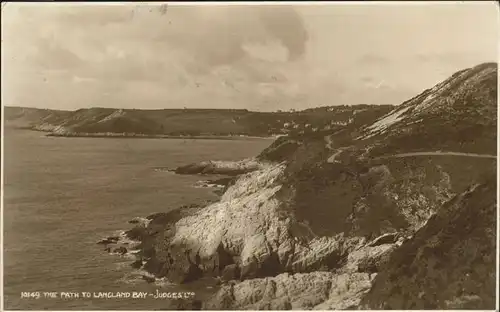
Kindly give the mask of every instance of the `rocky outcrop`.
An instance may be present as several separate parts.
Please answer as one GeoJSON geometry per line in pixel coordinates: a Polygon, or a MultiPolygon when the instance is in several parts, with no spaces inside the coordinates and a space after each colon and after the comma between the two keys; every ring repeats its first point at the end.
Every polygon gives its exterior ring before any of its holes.
{"type": "Polygon", "coordinates": [[[266,166],[265,164],[253,159],[247,159],[239,161],[206,161],[198,163],[195,163],[184,166],[179,167],[173,170],[177,174],[213,174],[228,175],[233,176],[242,174],[258,170],[266,166]]]}
{"type": "Polygon", "coordinates": [[[322,310],[337,310],[355,308],[359,303],[364,293],[370,289],[371,281],[374,276],[367,273],[337,274],[329,272],[314,272],[308,273],[290,274],[286,273],[273,277],[248,280],[240,283],[224,285],[218,293],[205,303],[203,309],[218,310],[303,310],[309,309],[322,310]]]}
{"type": "MultiPolygon", "coordinates": [[[[128,232],[131,238],[143,240],[144,254],[149,257],[144,269],[158,276],[177,282],[187,282],[205,276],[221,276],[225,280],[243,280],[277,275],[286,272],[298,273],[319,270],[335,270],[339,272],[378,272],[385,263],[387,255],[397,244],[400,228],[388,227],[373,231],[369,237],[354,229],[317,235],[320,229],[312,220],[298,218],[297,210],[289,210],[289,204],[296,206],[302,195],[295,192],[281,192],[288,179],[286,175],[287,163],[280,163],[240,176],[222,196],[220,201],[202,208],[196,208],[186,215],[185,208],[165,214],[159,214],[145,227],[139,226],[128,232]],[[382,235],[379,239],[372,235],[382,235]]],[[[377,167],[358,177],[352,177],[353,182],[366,185],[364,195],[350,204],[363,203],[372,192],[383,191],[385,198],[401,186],[390,177],[390,170],[377,167]],[[363,177],[371,182],[362,182],[363,177]]],[[[374,215],[368,209],[381,209],[374,207],[357,212],[350,222],[361,226],[374,215]]],[[[412,231],[412,221],[419,212],[408,212],[400,217],[406,222],[406,230],[412,231]]],[[[400,202],[412,196],[412,192],[399,192],[400,202]]],[[[439,205],[440,197],[433,193],[433,205],[439,205]]],[[[430,201],[424,200],[416,203],[429,208],[430,201]]],[[[422,183],[423,176],[419,178],[413,177],[415,183],[422,183]]],[[[306,201],[315,203],[310,196],[306,201]]],[[[372,200],[371,205],[382,202],[372,200]]],[[[441,181],[438,174],[436,184],[441,181]]],[[[408,190],[416,184],[409,184],[408,190]]]]}
{"type": "Polygon", "coordinates": [[[296,309],[317,309],[321,310],[340,309],[495,309],[495,292],[496,204],[495,199],[496,177],[492,176],[484,184],[476,185],[449,201],[416,232],[412,238],[398,233],[387,233],[368,242],[364,242],[348,254],[341,268],[331,271],[318,270],[310,273],[283,274],[273,277],[246,280],[240,283],[231,282],[222,286],[218,293],[205,303],[204,309],[269,309],[273,310],[296,309]]]}

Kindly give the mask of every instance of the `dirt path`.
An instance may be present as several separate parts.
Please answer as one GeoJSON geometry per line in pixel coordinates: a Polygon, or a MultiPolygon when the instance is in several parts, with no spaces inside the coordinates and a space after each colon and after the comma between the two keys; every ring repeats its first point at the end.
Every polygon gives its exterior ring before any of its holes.
{"type": "Polygon", "coordinates": [[[404,153],[387,156],[382,156],[375,159],[396,158],[408,157],[417,156],[459,156],[466,157],[487,158],[496,159],[497,157],[496,155],[482,154],[469,153],[453,152],[448,152],[437,151],[433,152],[420,152],[404,153]]]}
{"type": "MultiPolygon", "coordinates": [[[[386,156],[377,157],[376,159],[399,158],[417,156],[456,156],[467,157],[484,158],[497,159],[497,155],[484,154],[468,153],[457,152],[435,151],[430,152],[419,152],[403,153],[386,156]]],[[[341,148],[337,149],[336,148],[336,152],[328,158],[327,162],[330,163],[339,162],[334,159],[344,150],[341,148]]],[[[324,137],[326,143],[326,147],[330,150],[334,150],[332,147],[333,142],[330,135],[324,137]]]]}

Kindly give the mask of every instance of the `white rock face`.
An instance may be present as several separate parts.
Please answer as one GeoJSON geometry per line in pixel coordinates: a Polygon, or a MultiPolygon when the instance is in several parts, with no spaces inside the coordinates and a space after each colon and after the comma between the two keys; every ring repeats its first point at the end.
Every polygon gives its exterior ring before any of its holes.
{"type": "Polygon", "coordinates": [[[376,274],[361,273],[343,274],[338,275],[330,272],[314,272],[310,273],[300,273],[291,275],[286,273],[270,278],[254,279],[245,281],[235,285],[225,285],[214,298],[206,304],[206,309],[234,309],[257,310],[265,309],[278,310],[290,309],[299,310],[303,309],[328,310],[344,309],[357,306],[363,294],[369,290],[372,281],[376,274]]]}
{"type": "Polygon", "coordinates": [[[113,112],[109,115],[99,121],[98,122],[98,123],[102,123],[113,119],[125,116],[125,113],[123,109],[120,109],[113,112]]]}
{"type": "Polygon", "coordinates": [[[220,201],[202,209],[193,215],[179,220],[175,225],[175,234],[170,244],[189,246],[189,249],[199,254],[201,258],[210,259],[221,245],[228,254],[238,258],[240,267],[263,263],[267,260],[278,258],[278,272],[291,270],[298,272],[302,272],[316,266],[332,254],[344,253],[359,247],[365,241],[359,237],[349,238],[342,233],[332,237],[315,237],[305,240],[292,235],[290,229],[294,221],[289,217],[282,217],[279,211],[281,203],[274,194],[281,189],[279,179],[285,168],[283,164],[276,164],[260,170],[246,174],[239,178],[234,185],[230,187],[222,197],[220,201]]]}
{"type": "Polygon", "coordinates": [[[403,108],[398,108],[388,114],[367,128],[371,134],[378,133],[382,133],[391,126],[399,122],[405,118],[407,116],[403,115],[412,107],[405,107],[403,108]]]}
{"type": "Polygon", "coordinates": [[[221,242],[227,251],[235,255],[241,255],[241,263],[247,263],[253,255],[259,259],[269,253],[268,242],[275,250],[279,249],[276,242],[283,243],[284,238],[280,236],[280,230],[284,231],[286,227],[285,221],[277,222],[276,210],[279,203],[271,197],[281,188],[275,182],[284,169],[281,165],[271,166],[271,167],[244,175],[225,193],[220,201],[209,206],[192,216],[180,220],[176,225],[176,234],[171,243],[185,243],[198,245],[201,257],[208,257],[214,254],[221,242]]]}
{"type": "Polygon", "coordinates": [[[338,238],[317,238],[303,245],[297,244],[295,239],[289,232],[291,219],[280,217],[278,211],[280,203],[274,196],[281,186],[277,181],[284,169],[284,165],[278,164],[243,176],[224,194],[220,201],[205,208],[194,215],[185,218],[176,223],[176,233],[171,244],[186,244],[191,245],[193,250],[199,251],[199,256],[208,258],[215,254],[217,247],[221,244],[227,252],[234,256],[240,256],[241,266],[248,265],[255,261],[262,262],[274,254],[278,255],[279,261],[284,268],[304,268],[313,265],[325,255],[343,247],[338,238]]]}
{"type": "Polygon", "coordinates": [[[397,107],[371,125],[365,128],[365,133],[356,139],[367,139],[374,136],[396,130],[399,127],[420,123],[423,119],[419,117],[435,113],[454,112],[456,103],[461,103],[466,96],[470,95],[470,91],[480,87],[480,82],[490,76],[495,75],[497,70],[496,66],[489,66],[479,65],[479,66],[458,72],[449,78],[437,84],[430,89],[426,90],[417,96],[397,107]]]}

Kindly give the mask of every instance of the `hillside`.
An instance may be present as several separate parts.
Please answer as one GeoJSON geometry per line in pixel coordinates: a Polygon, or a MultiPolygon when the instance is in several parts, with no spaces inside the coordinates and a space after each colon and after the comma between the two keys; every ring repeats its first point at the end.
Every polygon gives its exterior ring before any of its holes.
{"type": "Polygon", "coordinates": [[[292,133],[303,133],[314,132],[351,122],[357,114],[364,115],[368,114],[378,117],[389,111],[391,106],[360,105],[356,106],[338,106],[294,112],[252,112],[245,110],[205,109],[181,109],[147,110],[94,108],[69,111],[44,110],[31,108],[5,107],[6,117],[6,126],[19,127],[48,132],[52,135],[71,136],[113,135],[136,136],[158,136],[162,135],[177,136],[226,136],[230,135],[267,136],[292,133]]]}
{"type": "Polygon", "coordinates": [[[363,303],[366,308],[381,309],[479,309],[477,308],[494,309],[496,301],[495,296],[495,277],[496,221],[496,204],[497,178],[492,173],[481,184],[477,184],[444,205],[412,239],[395,251],[383,272],[376,277],[374,284],[363,303]]]}
{"type": "Polygon", "coordinates": [[[401,309],[410,308],[459,308],[492,309],[491,289],[494,267],[491,256],[496,248],[492,234],[496,221],[496,201],[491,175],[496,171],[497,64],[488,63],[458,72],[445,81],[382,115],[357,110],[351,121],[311,131],[296,131],[278,139],[257,157],[233,164],[221,162],[206,162],[179,168],[178,173],[190,174],[223,172],[237,175],[226,188],[219,201],[203,207],[182,207],[169,213],[150,216],[149,221],[132,229],[127,235],[140,240],[139,257],[144,269],[156,277],[180,283],[188,283],[204,277],[215,277],[222,283],[216,294],[202,305],[207,309],[353,309],[361,307],[401,309]],[[453,284],[440,296],[422,291],[442,289],[449,282],[453,284]],[[451,275],[466,273],[474,277],[469,283],[451,275]],[[464,250],[478,240],[476,248],[464,250]],[[445,262],[452,267],[443,268],[445,262]]]}

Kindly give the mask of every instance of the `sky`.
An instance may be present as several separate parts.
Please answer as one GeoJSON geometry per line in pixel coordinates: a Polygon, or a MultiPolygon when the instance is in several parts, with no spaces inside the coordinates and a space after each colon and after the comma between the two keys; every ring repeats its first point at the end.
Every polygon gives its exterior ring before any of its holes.
{"type": "Polygon", "coordinates": [[[81,108],[102,107],[149,109],[166,108],[241,108],[260,111],[299,109],[322,106],[362,104],[399,104],[448,77],[456,71],[486,62],[498,62],[499,9],[495,1],[488,2],[404,3],[352,3],[273,5],[198,5],[150,3],[87,4],[77,3],[2,3],[2,101],[4,105],[73,110],[81,108]]]}

